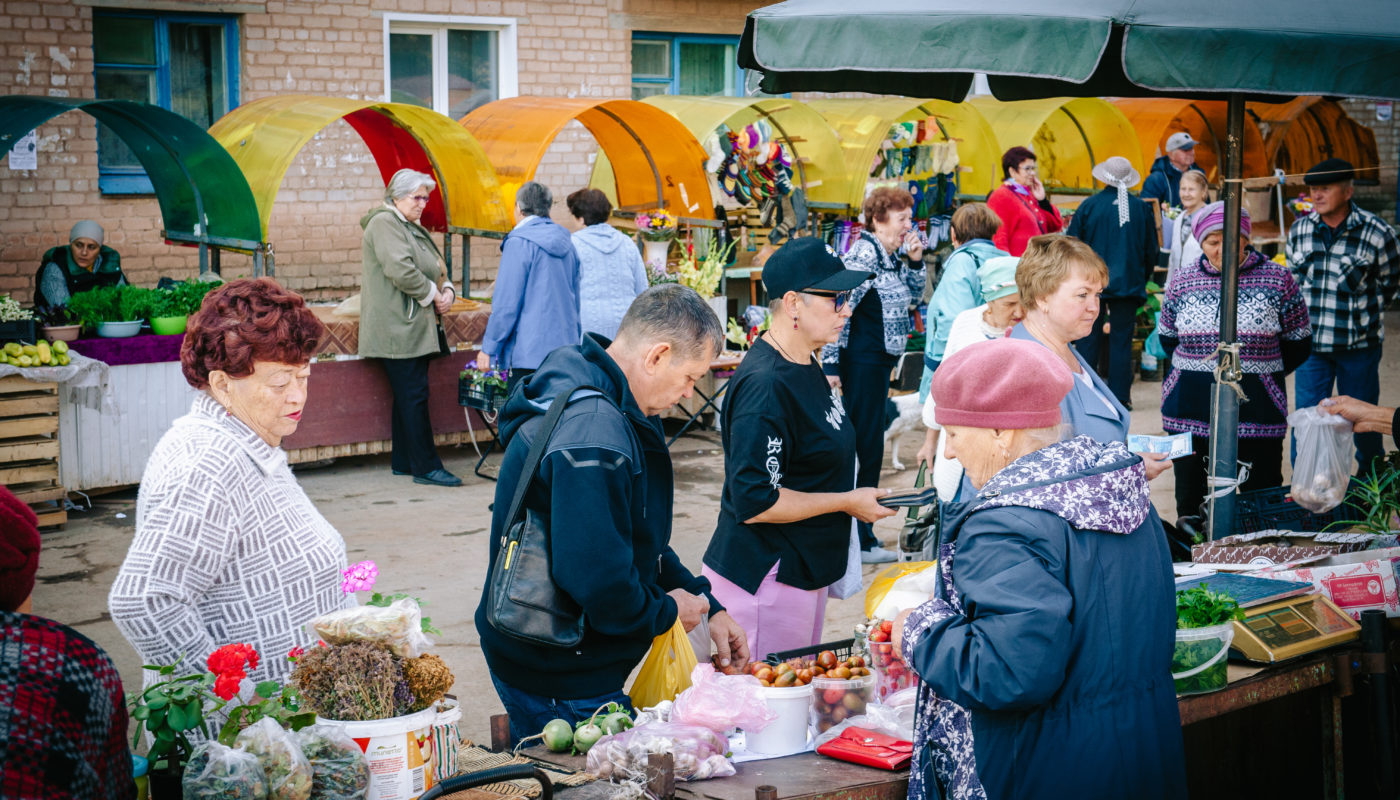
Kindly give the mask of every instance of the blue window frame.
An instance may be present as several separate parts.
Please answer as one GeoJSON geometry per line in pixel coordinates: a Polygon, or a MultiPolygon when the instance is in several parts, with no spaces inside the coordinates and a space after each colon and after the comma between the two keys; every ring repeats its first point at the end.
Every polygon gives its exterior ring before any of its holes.
{"type": "Polygon", "coordinates": [[[656,94],[668,94],[744,96],[744,71],[737,64],[738,37],[732,36],[643,32],[634,32],[632,36],[632,98],[636,100],[656,94]]]}
{"type": "MultiPolygon", "coordinates": [[[[124,99],[153,104],[174,111],[206,129],[238,104],[238,27],[234,16],[93,10],[93,32],[96,97],[103,99],[124,99]]],[[[113,132],[98,124],[99,186],[103,194],[153,194],[152,184],[132,151],[113,132]]]]}

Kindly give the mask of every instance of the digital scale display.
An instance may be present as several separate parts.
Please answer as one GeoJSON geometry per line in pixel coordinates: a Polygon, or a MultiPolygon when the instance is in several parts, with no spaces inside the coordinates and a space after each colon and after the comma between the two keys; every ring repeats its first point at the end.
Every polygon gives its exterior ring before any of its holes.
{"type": "Polygon", "coordinates": [[[1236,634],[1231,646],[1251,661],[1272,663],[1330,647],[1357,637],[1360,626],[1324,596],[1312,594],[1284,600],[1248,610],[1244,619],[1235,621],[1236,634]]]}

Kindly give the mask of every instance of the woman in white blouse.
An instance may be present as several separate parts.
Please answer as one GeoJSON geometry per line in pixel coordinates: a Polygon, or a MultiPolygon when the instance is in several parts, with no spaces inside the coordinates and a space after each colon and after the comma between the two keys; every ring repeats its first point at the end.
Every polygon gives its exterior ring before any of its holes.
{"type": "MultiPolygon", "coordinates": [[[[304,628],[311,619],[354,603],[340,590],[347,559],[343,539],[305,495],[291,473],[280,441],[297,429],[306,399],[310,362],[325,329],[300,297],[267,278],[235,280],[209,293],[191,323],[181,350],[182,373],[198,393],[189,414],[176,420],[151,453],[138,495],[135,536],[108,598],[114,623],[148,664],[172,664],[183,657],[180,673],[200,672],[213,650],[231,643],[249,643],[261,656],[258,667],[248,673],[250,681],[284,680],[290,672],[289,650],[316,642],[304,628]]],[[[148,682],[159,677],[147,671],[148,682]]]]}
{"type": "Polygon", "coordinates": [[[1170,284],[1171,278],[1181,264],[1192,264],[1202,256],[1202,249],[1193,229],[1194,219],[1197,213],[1202,210],[1209,201],[1208,184],[1204,174],[1197,170],[1189,170],[1182,175],[1180,186],[1180,198],[1183,204],[1183,210],[1177,217],[1172,228],[1166,284],[1170,284]]]}

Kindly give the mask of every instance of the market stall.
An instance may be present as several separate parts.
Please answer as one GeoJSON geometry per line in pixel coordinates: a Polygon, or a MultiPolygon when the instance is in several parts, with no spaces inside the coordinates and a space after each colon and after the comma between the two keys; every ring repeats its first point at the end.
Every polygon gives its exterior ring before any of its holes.
{"type": "Polygon", "coordinates": [[[1301,96],[1284,103],[1247,103],[1247,116],[1255,121],[1263,132],[1268,163],[1289,175],[1286,186],[1294,189],[1302,187],[1302,174],[1313,165],[1327,158],[1341,158],[1351,162],[1356,169],[1358,183],[1378,182],[1380,161],[1374,131],[1350,118],[1336,101],[1317,96],[1301,96]]]}
{"type": "Polygon", "coordinates": [[[989,96],[970,97],[967,102],[982,115],[997,137],[998,155],[1013,146],[1026,146],[1036,153],[1041,180],[1052,193],[1089,194],[1102,187],[1091,176],[1092,167],[1111,156],[1121,156],[1128,159],[1142,177],[1148,174],[1137,132],[1123,112],[1103,99],[1091,97],[1077,98],[1058,97],[1031,100],[1001,101],[989,96]]]}
{"type": "MultiPolygon", "coordinates": [[[[1208,181],[1217,186],[1221,180],[1226,126],[1226,103],[1218,100],[1181,100],[1165,98],[1108,98],[1109,102],[1125,115],[1135,129],[1141,150],[1142,163],[1150,168],[1155,159],[1165,153],[1166,139],[1175,132],[1188,132],[1197,143],[1194,149],[1196,163],[1206,174],[1208,181]]],[[[1251,120],[1246,120],[1242,173],[1246,179],[1270,175],[1270,162],[1259,127],[1251,120]]]]}

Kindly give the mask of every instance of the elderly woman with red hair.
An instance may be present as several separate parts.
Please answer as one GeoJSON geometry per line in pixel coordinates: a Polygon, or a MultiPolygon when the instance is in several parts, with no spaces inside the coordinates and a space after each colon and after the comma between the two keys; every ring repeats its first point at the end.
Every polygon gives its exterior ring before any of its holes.
{"type": "Polygon", "coordinates": [[[1018,146],[1009,149],[1002,157],[1004,183],[994,189],[987,199],[987,205],[1003,222],[993,238],[993,245],[1017,257],[1023,255],[1032,237],[1061,230],[1064,222],[1060,213],[1050,202],[1039,176],[1036,155],[1029,148],[1018,146]]]}
{"type": "Polygon", "coordinates": [[[303,628],[314,617],[354,604],[340,590],[347,559],[343,539],[306,496],[291,473],[280,441],[297,429],[306,400],[311,360],[324,329],[300,297],[267,278],[235,280],[209,293],[191,323],[181,350],[182,373],[197,393],[189,414],[176,420],[157,445],[148,462],[138,495],[135,535],[109,596],[110,614],[119,629],[147,664],[172,664],[183,657],[182,671],[200,671],[213,650],[230,643],[248,643],[263,656],[248,676],[254,681],[285,679],[291,670],[286,655],[293,647],[315,643],[303,628]]]}

